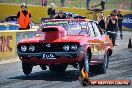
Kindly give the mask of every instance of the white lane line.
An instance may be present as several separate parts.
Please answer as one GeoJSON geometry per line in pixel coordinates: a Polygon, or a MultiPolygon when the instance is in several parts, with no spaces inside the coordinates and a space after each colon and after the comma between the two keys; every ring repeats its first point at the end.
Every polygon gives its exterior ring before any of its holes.
{"type": "Polygon", "coordinates": [[[123,62],[128,61],[131,59],[127,59],[127,60],[118,61],[118,63],[114,62],[112,63],[116,63],[114,65],[110,63],[109,66],[109,68],[117,66],[119,66],[123,63],[119,63],[121,62],[125,61],[123,62]]]}
{"type": "Polygon", "coordinates": [[[115,78],[122,77],[123,77],[122,73],[123,74],[132,70],[132,69],[128,69],[126,70],[109,70],[104,74],[98,75],[90,78],[95,79],[116,79],[112,77],[116,75],[120,75],[115,78]],[[122,75],[122,76],[121,77],[121,75],[122,75]]]}
{"type": "Polygon", "coordinates": [[[110,61],[110,65],[113,64],[115,64],[127,61],[131,60],[132,62],[132,59],[130,58],[126,59],[124,59],[119,61],[111,62],[110,61]]]}

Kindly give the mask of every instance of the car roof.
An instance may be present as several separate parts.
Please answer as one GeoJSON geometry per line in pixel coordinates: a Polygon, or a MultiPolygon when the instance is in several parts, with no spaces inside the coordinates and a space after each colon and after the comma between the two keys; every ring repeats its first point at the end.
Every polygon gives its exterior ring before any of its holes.
{"type": "Polygon", "coordinates": [[[60,21],[70,21],[68,20],[75,21],[91,21],[93,20],[85,19],[53,19],[51,20],[45,20],[45,22],[49,22],[60,21]]]}
{"type": "Polygon", "coordinates": [[[77,14],[74,12],[63,12],[63,14],[77,14]]]}

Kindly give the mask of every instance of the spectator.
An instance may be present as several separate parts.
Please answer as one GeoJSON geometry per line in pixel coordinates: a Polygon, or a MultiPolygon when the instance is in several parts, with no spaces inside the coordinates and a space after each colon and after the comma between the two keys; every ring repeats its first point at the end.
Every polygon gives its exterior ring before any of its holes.
{"type": "MultiPolygon", "coordinates": [[[[118,10],[116,9],[114,10],[113,11],[114,17],[115,17],[117,21],[116,26],[116,31],[115,38],[117,39],[118,26],[118,18],[117,13],[118,15],[118,10]]],[[[115,46],[117,46],[116,44],[115,46]]]]}
{"type": "Polygon", "coordinates": [[[117,15],[118,17],[118,28],[120,32],[120,38],[123,39],[122,28],[123,15],[122,15],[120,10],[119,10],[117,15]]]}
{"type": "Polygon", "coordinates": [[[47,6],[48,1],[46,0],[42,0],[42,6],[47,6]]]}
{"type": "Polygon", "coordinates": [[[17,21],[18,19],[18,23],[20,27],[19,26],[20,31],[22,29],[30,29],[30,24],[29,26],[31,19],[31,15],[29,11],[28,12],[27,7],[25,3],[24,2],[21,6],[21,10],[17,13],[17,19],[18,17],[17,21]]]}
{"type": "Polygon", "coordinates": [[[100,4],[103,10],[105,10],[105,4],[106,0],[101,0],[101,4],[100,4]]]}
{"type": "Polygon", "coordinates": [[[64,4],[65,0],[61,0],[62,7],[64,7],[64,4]]]}
{"type": "Polygon", "coordinates": [[[42,1],[42,6],[44,6],[44,0],[40,0],[42,1]]]}
{"type": "Polygon", "coordinates": [[[89,7],[90,3],[90,0],[86,0],[86,7],[88,11],[90,8],[89,9],[90,5],[89,7]]]}
{"type": "Polygon", "coordinates": [[[115,44],[116,38],[117,24],[117,16],[116,16],[114,11],[109,15],[111,16],[108,16],[106,21],[107,25],[107,31],[106,29],[107,33],[112,41],[113,46],[117,46],[115,44]]]}
{"type": "Polygon", "coordinates": [[[48,14],[50,19],[53,19],[55,14],[55,7],[54,3],[51,3],[49,8],[48,9],[48,14]]]}
{"type": "Polygon", "coordinates": [[[55,18],[56,19],[66,19],[66,16],[64,15],[62,10],[60,10],[55,18]]]}
{"type": "Polygon", "coordinates": [[[106,27],[105,28],[106,16],[105,18],[104,13],[101,13],[101,15],[98,19],[99,27],[100,27],[102,32],[104,32],[106,27]]]}

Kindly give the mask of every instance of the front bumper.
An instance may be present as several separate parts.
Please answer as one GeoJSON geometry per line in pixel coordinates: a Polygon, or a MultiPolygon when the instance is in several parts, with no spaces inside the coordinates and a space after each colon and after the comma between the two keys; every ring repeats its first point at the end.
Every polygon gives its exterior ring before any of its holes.
{"type": "Polygon", "coordinates": [[[81,62],[83,58],[84,52],[83,51],[69,52],[48,52],[34,53],[22,53],[18,51],[19,52],[17,52],[19,57],[21,61],[28,63],[35,64],[39,64],[37,65],[42,64],[48,65],[55,64],[67,64],[81,62]],[[42,58],[43,53],[44,54],[48,53],[46,54],[50,53],[54,53],[56,57],[54,58],[42,58]]]}
{"type": "Polygon", "coordinates": [[[33,56],[37,57],[41,57],[43,55],[41,54],[46,54],[51,53],[55,54],[56,57],[64,56],[71,57],[76,57],[80,55],[80,53],[78,52],[49,52],[35,53],[24,53],[18,52],[19,57],[20,56],[29,57],[35,57],[33,56]]]}

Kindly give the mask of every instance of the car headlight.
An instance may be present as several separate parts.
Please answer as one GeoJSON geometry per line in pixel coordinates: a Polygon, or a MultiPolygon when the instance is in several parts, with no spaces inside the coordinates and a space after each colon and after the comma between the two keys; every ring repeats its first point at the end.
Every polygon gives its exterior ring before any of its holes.
{"type": "Polygon", "coordinates": [[[22,52],[26,52],[27,51],[27,47],[24,45],[23,45],[20,47],[22,52]]]}
{"type": "Polygon", "coordinates": [[[69,51],[70,47],[69,45],[64,45],[63,48],[64,51],[69,51]]]}
{"type": "Polygon", "coordinates": [[[78,48],[78,46],[76,45],[72,45],[71,48],[71,50],[76,51],[78,48]]]}
{"type": "Polygon", "coordinates": [[[36,48],[32,45],[29,46],[29,51],[32,51],[32,53],[35,49],[36,48]]]}

